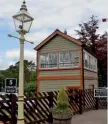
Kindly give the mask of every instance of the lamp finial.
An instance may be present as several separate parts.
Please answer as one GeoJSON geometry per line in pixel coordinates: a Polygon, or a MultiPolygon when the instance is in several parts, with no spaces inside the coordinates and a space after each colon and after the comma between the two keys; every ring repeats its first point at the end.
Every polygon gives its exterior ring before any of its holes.
{"type": "Polygon", "coordinates": [[[23,0],[23,3],[20,9],[21,10],[26,10],[27,12],[26,2],[27,1],[23,0]]]}

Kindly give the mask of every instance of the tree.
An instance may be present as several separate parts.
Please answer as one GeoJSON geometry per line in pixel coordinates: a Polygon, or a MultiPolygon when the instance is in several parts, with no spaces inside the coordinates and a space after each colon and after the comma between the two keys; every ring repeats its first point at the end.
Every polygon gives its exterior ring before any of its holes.
{"type": "Polygon", "coordinates": [[[32,82],[27,84],[26,83],[24,90],[25,93],[36,92],[36,83],[32,82]]]}
{"type": "MultiPolygon", "coordinates": [[[[35,73],[36,73],[36,66],[34,62],[26,60],[24,60],[24,82],[27,83],[30,81],[34,81],[31,79],[35,77],[33,77],[32,76],[32,72],[35,73]]],[[[16,66],[19,70],[19,63],[18,61],[15,65],[15,68],[16,66]]],[[[19,72],[19,71],[18,70],[18,72],[19,72]]],[[[36,75],[35,74],[35,76],[36,76],[36,75]]],[[[35,78],[35,79],[36,79],[37,78],[35,78]]]]}
{"type": "Polygon", "coordinates": [[[107,86],[106,81],[107,83],[107,33],[105,32],[104,34],[100,36],[100,38],[98,42],[96,42],[96,53],[98,61],[99,72],[100,76],[99,78],[100,80],[100,86],[107,86]]]}
{"type": "Polygon", "coordinates": [[[88,49],[91,49],[93,53],[97,53],[96,52],[95,46],[97,45],[95,45],[98,40],[99,36],[99,34],[97,34],[97,31],[99,27],[98,26],[98,19],[97,21],[96,16],[92,15],[90,18],[90,21],[87,22],[82,24],[79,24],[80,30],[74,30],[78,33],[76,34],[79,35],[79,41],[80,39],[83,43],[84,44],[92,44],[92,46],[88,46],[90,45],[86,46],[90,48],[88,49]]]}
{"type": "MultiPolygon", "coordinates": [[[[36,83],[36,66],[34,62],[26,60],[24,60],[24,82],[27,83],[32,82],[30,81],[35,81],[36,83]]],[[[15,78],[19,79],[19,61],[14,64],[16,65],[13,65],[9,66],[9,68],[5,70],[3,70],[1,71],[2,75],[4,75],[5,78],[15,78]]]]}
{"type": "Polygon", "coordinates": [[[0,82],[3,82],[5,78],[5,77],[0,71],[0,82]]]}
{"type": "MultiPolygon", "coordinates": [[[[26,60],[24,60],[24,79],[25,91],[28,92],[32,91],[32,92],[36,91],[36,66],[34,62],[26,60]]],[[[1,70],[0,73],[0,82],[4,82],[5,78],[17,78],[19,83],[19,61],[14,64],[16,65],[13,65],[9,66],[9,68],[5,70],[1,70]]]]}
{"type": "Polygon", "coordinates": [[[102,35],[97,34],[97,30],[99,29],[98,22],[98,18],[97,20],[96,16],[92,16],[91,18],[90,16],[90,21],[87,22],[82,24],[79,24],[80,29],[75,31],[77,32],[77,35],[79,35],[79,41],[80,39],[83,43],[84,44],[86,45],[86,47],[91,50],[93,54],[95,54],[98,60],[98,66],[99,82],[100,86],[105,86],[107,81],[107,74],[106,76],[107,72],[106,73],[107,65],[107,46],[106,33],[105,33],[102,35]],[[93,45],[87,45],[85,44],[89,44],[87,43],[91,44],[93,45]]]}
{"type": "Polygon", "coordinates": [[[3,90],[5,77],[1,72],[0,70],[0,92],[3,90]]]}

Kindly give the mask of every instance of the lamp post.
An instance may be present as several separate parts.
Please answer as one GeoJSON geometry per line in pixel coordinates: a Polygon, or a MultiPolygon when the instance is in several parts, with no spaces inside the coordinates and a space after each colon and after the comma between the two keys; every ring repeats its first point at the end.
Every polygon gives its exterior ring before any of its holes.
{"type": "MultiPolygon", "coordinates": [[[[25,0],[24,0],[19,12],[13,16],[14,21],[16,30],[21,36],[20,38],[14,37],[16,36],[8,35],[8,36],[16,38],[20,40],[20,59],[19,74],[19,84],[18,99],[18,115],[17,124],[24,124],[24,41],[30,42],[26,40],[25,41],[24,35],[30,31],[30,28],[34,19],[31,17],[27,10],[26,4],[25,0]]],[[[31,41],[30,43],[32,43],[31,41]]]]}

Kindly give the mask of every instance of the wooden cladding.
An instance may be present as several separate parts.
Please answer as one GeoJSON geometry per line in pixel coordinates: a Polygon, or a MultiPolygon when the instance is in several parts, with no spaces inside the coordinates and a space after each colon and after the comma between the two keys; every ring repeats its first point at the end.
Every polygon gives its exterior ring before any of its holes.
{"type": "MultiPolygon", "coordinates": [[[[72,76],[71,75],[67,76],[40,76],[39,75],[38,80],[80,80],[81,78],[81,76],[80,75],[76,75],[72,76]]],[[[84,76],[84,79],[87,80],[96,80],[98,79],[94,77],[84,76]]]]}
{"type": "Polygon", "coordinates": [[[78,86],[80,86],[80,80],[64,80],[60,79],[62,80],[41,80],[40,83],[40,92],[41,92],[45,91],[43,92],[47,91],[49,92],[52,91],[58,91],[61,87],[66,89],[67,86],[75,86],[73,87],[78,86]]]}
{"type": "Polygon", "coordinates": [[[70,68],[49,68],[41,69],[40,67],[39,71],[53,71],[66,70],[79,70],[81,68],[79,67],[74,67],[70,68]]]}
{"type": "Polygon", "coordinates": [[[80,70],[73,70],[75,71],[71,70],[66,70],[68,71],[64,70],[55,71],[49,70],[51,71],[40,71],[40,76],[39,74],[40,78],[42,76],[65,76],[72,75],[72,76],[76,75],[80,75],[80,70]]]}
{"type": "Polygon", "coordinates": [[[76,80],[80,79],[80,75],[76,75],[74,76],[42,76],[37,78],[40,80],[70,80],[75,79],[73,80],[77,79],[76,80]]]}
{"type": "Polygon", "coordinates": [[[56,37],[56,36],[60,36],[60,37],[73,43],[76,45],[81,46],[82,44],[82,43],[68,35],[65,34],[57,29],[58,30],[56,30],[43,41],[37,46],[34,48],[34,49],[38,51],[41,47],[47,45],[45,44],[50,42],[48,41],[52,42],[50,41],[56,37]]]}
{"type": "Polygon", "coordinates": [[[51,41],[50,39],[50,42],[49,42],[42,47],[40,48],[42,49],[37,50],[41,53],[48,52],[58,51],[60,51],[63,50],[61,51],[67,50],[80,49],[81,47],[76,44],[75,43],[64,38],[58,35],[59,36],[54,37],[51,41]]]}
{"type": "Polygon", "coordinates": [[[98,80],[98,78],[94,77],[92,77],[84,76],[84,80],[98,80]]]}
{"type": "Polygon", "coordinates": [[[92,70],[85,68],[83,69],[86,70],[97,74],[97,71],[92,70]]]}

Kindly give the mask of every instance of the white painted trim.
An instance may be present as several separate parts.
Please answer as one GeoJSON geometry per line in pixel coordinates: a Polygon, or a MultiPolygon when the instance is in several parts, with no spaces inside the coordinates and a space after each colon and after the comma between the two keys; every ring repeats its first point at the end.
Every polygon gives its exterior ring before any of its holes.
{"type": "MultiPolygon", "coordinates": [[[[97,58],[95,57],[91,54],[85,50],[83,50],[83,55],[85,53],[90,56],[95,60],[96,60],[96,69],[94,70],[95,69],[91,69],[87,67],[86,68],[84,64],[84,69],[88,69],[88,70],[97,72],[97,58]]],[[[84,59],[83,60],[84,62],[84,59]]]]}
{"type": "MultiPolygon", "coordinates": [[[[78,66],[73,66],[69,67],[71,66],[67,67],[60,67],[60,64],[63,64],[61,63],[60,62],[60,53],[63,53],[61,52],[57,53],[59,54],[59,68],[75,68],[80,66],[80,54],[79,56],[75,56],[79,58],[79,61],[78,66]]],[[[73,52],[73,50],[71,51],[64,51],[67,52],[73,52]]],[[[74,52],[76,52],[75,50],[74,52]]],[[[77,52],[78,52],[78,51],[77,50],[77,52]]]]}

